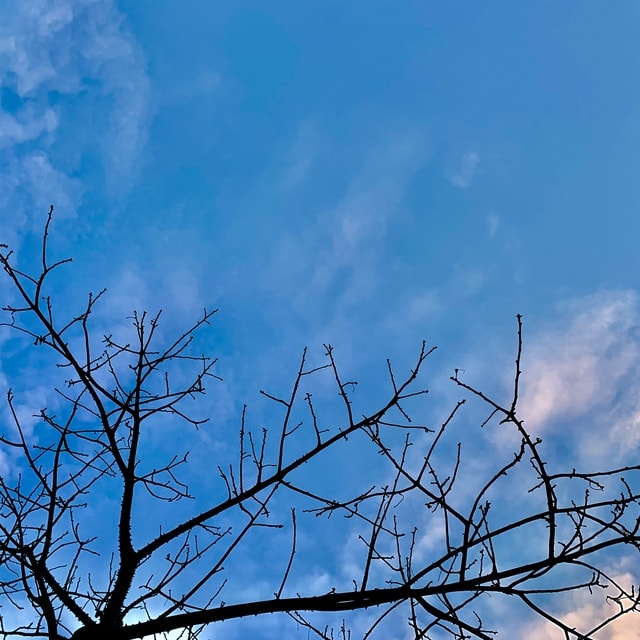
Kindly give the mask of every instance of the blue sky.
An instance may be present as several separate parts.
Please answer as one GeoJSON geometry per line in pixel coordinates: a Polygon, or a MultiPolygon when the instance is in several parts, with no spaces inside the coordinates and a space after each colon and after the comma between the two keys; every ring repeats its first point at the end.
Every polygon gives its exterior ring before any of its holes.
{"type": "MultiPolygon", "coordinates": [[[[427,384],[438,392],[435,413],[459,396],[447,380],[455,366],[497,391],[506,388],[514,353],[516,312],[524,314],[525,342],[522,416],[549,441],[550,455],[595,462],[631,459],[640,445],[638,290],[640,103],[640,6],[634,2],[332,2],[182,2],[62,0],[6,0],[0,4],[0,239],[15,247],[20,264],[29,265],[50,202],[56,204],[54,251],[74,258],[74,264],[56,284],[57,295],[73,301],[106,285],[109,291],[99,322],[123,328],[132,309],[163,309],[167,335],[208,305],[221,308],[205,346],[221,359],[218,371],[225,380],[211,404],[218,422],[233,424],[243,403],[267,411],[256,392],[262,387],[287,388],[304,345],[320,357],[324,341],[333,344],[345,371],[363,382],[363,403],[373,402],[382,386],[387,356],[408,366],[423,338],[439,347],[427,384]]],[[[46,399],[47,384],[36,385],[37,365],[25,374],[8,355],[0,364],[1,386],[32,385],[46,399]]],[[[319,559],[311,569],[330,580],[319,559]]],[[[635,573],[622,563],[615,571],[635,573]]],[[[10,296],[3,280],[0,295],[10,296]]]]}

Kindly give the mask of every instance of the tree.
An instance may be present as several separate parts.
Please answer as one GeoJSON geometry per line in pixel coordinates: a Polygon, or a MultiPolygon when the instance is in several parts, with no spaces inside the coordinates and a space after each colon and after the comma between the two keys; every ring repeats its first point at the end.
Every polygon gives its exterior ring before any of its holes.
{"type": "Polygon", "coordinates": [[[203,431],[208,427],[193,407],[213,378],[215,361],[194,351],[194,336],[207,329],[215,312],[207,310],[185,331],[169,341],[159,334],[160,315],[133,312],[131,342],[105,334],[98,343],[91,328],[95,310],[105,292],[91,295],[80,313],[66,317],[46,291],[51,275],[71,260],[50,261],[47,245],[53,212],[51,207],[42,238],[41,264],[36,276],[16,267],[9,247],[2,245],[0,261],[19,301],[5,306],[7,328],[53,354],[66,382],[57,388],[57,411],[41,408],[36,429],[29,426],[16,406],[17,394],[9,390],[0,439],[8,463],[0,482],[0,585],[3,637],[122,639],[166,636],[171,632],[190,639],[221,622],[249,616],[286,615],[303,630],[302,637],[334,638],[334,631],[317,617],[338,613],[336,637],[351,638],[344,615],[366,609],[372,612],[364,637],[389,637],[384,625],[393,625],[399,638],[494,638],[485,600],[501,596],[556,626],[561,638],[591,639],[610,622],[638,608],[638,594],[606,571],[608,553],[638,552],[640,519],[639,466],[591,471],[552,469],[540,439],[530,434],[517,413],[523,343],[520,315],[512,393],[506,403],[465,382],[457,369],[451,379],[463,395],[436,428],[412,422],[411,413],[427,392],[420,385],[424,363],[435,350],[422,343],[412,370],[400,378],[387,360],[389,392],[377,409],[358,416],[353,397],[354,382],[343,379],[331,346],[325,345],[325,363],[311,365],[305,349],[286,397],[271,390],[261,392],[282,411],[278,427],[252,429],[245,409],[239,424],[235,463],[216,462],[224,494],[188,504],[192,492],[182,478],[190,462],[178,443],[164,462],[148,449],[169,421],[203,431]],[[291,591],[292,580],[303,585],[304,569],[295,563],[301,536],[312,537],[321,520],[345,515],[336,527],[361,541],[360,563],[348,589],[342,585],[317,593],[291,591]],[[290,542],[269,598],[237,599],[245,575],[225,572],[225,566],[246,545],[285,532],[290,542]],[[468,399],[481,412],[478,426],[509,430],[517,435],[515,450],[473,470],[464,440],[471,436],[454,428],[468,399]],[[344,448],[359,456],[374,456],[376,479],[347,487],[328,486],[321,474],[302,471],[344,448]],[[558,593],[604,594],[613,607],[593,629],[575,629],[553,612],[558,593]],[[313,381],[323,376],[331,379],[342,410],[341,421],[313,402],[313,381]],[[96,525],[86,511],[106,498],[114,502],[113,518],[96,525]],[[514,506],[511,519],[491,505],[506,495],[514,506]],[[147,523],[154,515],[160,518],[157,530],[147,523]]]}

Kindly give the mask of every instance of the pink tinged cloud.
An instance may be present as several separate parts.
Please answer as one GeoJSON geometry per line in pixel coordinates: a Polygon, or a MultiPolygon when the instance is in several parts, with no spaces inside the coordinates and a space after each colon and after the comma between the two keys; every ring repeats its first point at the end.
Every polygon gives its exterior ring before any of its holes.
{"type": "Polygon", "coordinates": [[[638,324],[638,297],[634,291],[602,291],[593,295],[573,301],[564,305],[562,322],[535,337],[529,344],[525,343],[522,367],[524,372],[519,414],[529,429],[539,433],[546,431],[557,421],[580,417],[608,405],[621,393],[628,392],[627,377],[638,366],[639,346],[637,334],[638,324]]]}
{"type": "MultiPolygon", "coordinates": [[[[568,606],[563,613],[558,615],[559,619],[570,628],[585,633],[595,628],[610,617],[616,615],[620,609],[618,604],[608,601],[604,598],[597,603],[587,602],[576,602],[568,606]]],[[[591,636],[597,640],[637,640],[639,636],[640,622],[640,612],[630,611],[614,620],[591,636]]],[[[548,621],[539,621],[527,625],[522,636],[523,640],[565,640],[567,635],[559,628],[548,621]]],[[[630,589],[631,585],[636,582],[630,573],[614,576],[616,581],[630,589]]]]}

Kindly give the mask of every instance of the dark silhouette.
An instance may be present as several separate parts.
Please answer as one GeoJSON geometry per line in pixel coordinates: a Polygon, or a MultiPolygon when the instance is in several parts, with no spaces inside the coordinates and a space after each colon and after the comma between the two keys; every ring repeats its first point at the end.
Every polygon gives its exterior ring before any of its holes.
{"type": "MultiPolygon", "coordinates": [[[[3,638],[128,639],[182,632],[181,638],[211,637],[203,632],[221,622],[250,616],[287,615],[302,637],[353,638],[348,615],[368,608],[367,627],[357,637],[492,638],[501,621],[492,619],[487,599],[506,598],[514,606],[558,626],[559,638],[596,639],[599,628],[637,608],[638,595],[606,572],[607,552],[636,553],[639,548],[639,466],[603,470],[554,469],[545,459],[541,440],[531,435],[516,413],[521,378],[522,322],[519,315],[513,391],[505,403],[462,381],[458,369],[452,379],[462,397],[436,427],[414,423],[411,417],[427,392],[420,385],[423,365],[434,349],[422,344],[412,369],[400,377],[388,361],[389,394],[376,407],[361,416],[354,407],[354,382],[343,379],[331,346],[325,345],[325,363],[309,366],[306,351],[284,397],[272,390],[261,392],[282,410],[278,427],[249,428],[250,419],[244,410],[237,433],[236,457],[232,465],[219,458],[212,448],[209,468],[217,468],[223,493],[187,504],[192,492],[182,478],[190,462],[179,441],[166,460],[152,445],[178,423],[204,431],[206,420],[197,414],[197,400],[215,376],[213,360],[194,351],[193,336],[206,329],[215,311],[206,311],[185,331],[171,340],[158,332],[160,314],[133,313],[133,340],[123,341],[109,334],[95,340],[91,314],[105,292],[90,296],[78,315],[64,315],[68,307],[48,296],[48,278],[70,260],[51,262],[46,248],[53,214],[51,207],[42,239],[42,258],[37,274],[16,267],[5,244],[0,251],[2,267],[19,301],[5,306],[5,326],[54,355],[67,383],[57,388],[56,410],[41,408],[36,427],[28,425],[16,407],[20,391],[9,391],[0,434],[7,469],[0,480],[0,609],[3,638]],[[336,584],[316,593],[300,589],[309,584],[303,567],[296,562],[302,539],[312,539],[317,528],[333,517],[335,534],[361,543],[358,569],[352,569],[351,584],[336,584]],[[243,598],[252,577],[224,569],[239,552],[251,556],[253,541],[286,533],[290,544],[280,557],[279,576],[264,599],[243,598]],[[455,431],[466,400],[482,413],[475,426],[492,426],[517,433],[516,449],[505,456],[495,450],[493,459],[471,469],[476,445],[464,446],[470,430],[455,431]],[[572,629],[556,613],[559,596],[568,591],[603,598],[613,605],[595,628],[572,629]],[[363,478],[352,487],[329,481],[335,469],[320,467],[332,452],[363,463],[363,478]],[[329,375],[341,406],[341,418],[312,400],[312,381],[329,375]],[[91,507],[107,499],[115,506],[112,520],[91,522],[91,507]],[[508,497],[513,516],[491,504],[508,497]],[[149,519],[159,518],[159,529],[145,525],[149,519]],[[364,466],[378,474],[371,483],[364,466]]],[[[275,571],[270,557],[266,581],[275,571]]]]}

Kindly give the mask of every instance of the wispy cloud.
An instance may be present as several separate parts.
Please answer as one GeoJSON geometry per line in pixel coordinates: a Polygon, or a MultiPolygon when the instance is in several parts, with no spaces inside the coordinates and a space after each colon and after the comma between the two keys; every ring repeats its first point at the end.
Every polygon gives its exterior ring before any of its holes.
{"type": "Polygon", "coordinates": [[[447,176],[452,184],[457,187],[463,189],[467,189],[471,184],[474,178],[477,174],[480,163],[480,156],[474,151],[463,154],[455,164],[455,166],[448,172],[447,176]]]}
{"type": "Polygon", "coordinates": [[[568,303],[563,306],[560,320],[535,336],[525,347],[523,366],[523,391],[519,412],[529,429],[539,433],[557,428],[558,423],[579,419],[588,422],[581,427],[583,446],[587,447],[590,436],[596,429],[600,452],[609,447],[633,448],[639,444],[640,437],[630,433],[630,427],[640,423],[640,408],[636,399],[639,391],[636,374],[640,363],[640,344],[638,332],[638,296],[634,291],[623,290],[619,291],[603,291],[568,303]]]}
{"type": "Polygon", "coordinates": [[[492,212],[487,218],[487,225],[489,237],[492,238],[495,236],[497,231],[500,224],[500,219],[498,215],[492,212]]]}
{"type": "Polygon", "coordinates": [[[125,27],[114,2],[93,2],[89,0],[18,0],[2,3],[0,10],[0,81],[3,87],[3,104],[0,113],[0,145],[4,150],[0,168],[2,172],[2,210],[3,228],[15,232],[16,226],[26,224],[35,210],[41,220],[41,207],[55,201],[62,216],[74,215],[83,198],[83,185],[73,175],[83,163],[98,161],[112,189],[125,189],[129,186],[145,141],[150,114],[149,85],[141,52],[134,39],[125,27]]]}
{"type": "MultiPolygon", "coordinates": [[[[587,632],[618,612],[620,606],[615,602],[607,601],[604,596],[596,603],[593,603],[593,595],[587,600],[578,601],[568,605],[564,612],[558,616],[567,627],[584,632],[587,632]]],[[[638,636],[638,625],[640,621],[640,613],[632,612],[617,619],[598,632],[597,636],[598,640],[636,640],[638,636]]],[[[564,633],[554,624],[544,621],[537,622],[527,625],[522,636],[524,640],[557,640],[564,637],[564,633]]],[[[622,586],[629,589],[636,582],[631,574],[625,573],[612,576],[622,586]]],[[[607,593],[603,595],[614,596],[614,593],[607,593]]],[[[598,595],[597,589],[593,591],[598,595]]]]}
{"type": "Polygon", "coordinates": [[[288,296],[293,296],[295,307],[301,310],[326,306],[326,297],[332,297],[334,309],[341,304],[352,304],[373,291],[380,268],[384,264],[387,235],[397,216],[401,213],[402,201],[409,183],[424,161],[424,149],[420,136],[406,135],[371,151],[368,158],[349,184],[343,196],[334,206],[322,211],[298,237],[286,236],[274,251],[269,281],[273,287],[288,296]]]}
{"type": "Polygon", "coordinates": [[[171,89],[156,98],[165,103],[171,104],[205,98],[215,94],[219,87],[222,79],[221,74],[215,71],[209,70],[203,70],[194,77],[184,79],[171,89]]]}
{"type": "Polygon", "coordinates": [[[284,168],[282,172],[281,183],[281,187],[286,190],[294,188],[298,186],[307,178],[314,159],[314,155],[317,149],[319,134],[312,122],[306,121],[299,125],[294,142],[284,161],[284,168]]]}
{"type": "Polygon", "coordinates": [[[15,115],[5,111],[0,111],[0,148],[10,148],[14,145],[36,139],[46,133],[54,131],[58,125],[58,118],[53,108],[37,109],[32,103],[27,103],[15,115]]]}

